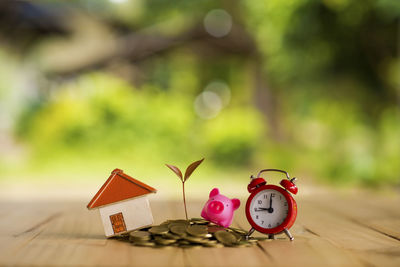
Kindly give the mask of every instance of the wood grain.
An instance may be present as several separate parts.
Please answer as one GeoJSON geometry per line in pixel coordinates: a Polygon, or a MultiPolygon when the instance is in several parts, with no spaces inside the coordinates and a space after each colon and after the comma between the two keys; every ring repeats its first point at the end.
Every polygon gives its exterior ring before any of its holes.
{"type": "MultiPolygon", "coordinates": [[[[295,238],[292,243],[283,235],[278,235],[276,239],[260,242],[258,246],[247,248],[152,249],[132,246],[128,243],[105,238],[99,214],[87,210],[84,202],[43,203],[0,203],[0,266],[16,265],[21,266],[177,266],[264,266],[268,265],[279,266],[400,266],[400,212],[398,198],[393,199],[382,197],[363,201],[363,196],[336,194],[316,197],[311,196],[298,199],[299,212],[297,221],[291,230],[295,238]]],[[[184,217],[182,203],[178,201],[160,202],[150,202],[156,224],[170,218],[175,219],[184,217]]],[[[247,230],[251,228],[245,217],[243,202],[235,215],[234,226],[247,230]]],[[[199,217],[203,203],[190,201],[188,208],[189,217],[199,217]]]]}

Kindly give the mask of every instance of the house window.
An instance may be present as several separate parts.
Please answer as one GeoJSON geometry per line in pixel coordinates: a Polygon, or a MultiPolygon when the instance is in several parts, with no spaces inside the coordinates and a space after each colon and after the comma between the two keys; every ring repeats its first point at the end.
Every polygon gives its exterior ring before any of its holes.
{"type": "Polygon", "coordinates": [[[110,215],[110,220],[113,228],[114,234],[118,234],[118,233],[126,231],[126,226],[124,220],[123,214],[121,212],[116,214],[110,215]]]}

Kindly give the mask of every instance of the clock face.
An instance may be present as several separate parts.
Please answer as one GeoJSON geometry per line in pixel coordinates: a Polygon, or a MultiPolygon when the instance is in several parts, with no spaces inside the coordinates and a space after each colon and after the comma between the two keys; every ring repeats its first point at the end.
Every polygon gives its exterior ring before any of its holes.
{"type": "Polygon", "coordinates": [[[288,214],[288,203],[284,195],[278,191],[273,189],[266,189],[257,193],[252,200],[250,206],[250,215],[255,223],[260,227],[269,229],[277,227],[283,223],[286,218],[288,214]]]}

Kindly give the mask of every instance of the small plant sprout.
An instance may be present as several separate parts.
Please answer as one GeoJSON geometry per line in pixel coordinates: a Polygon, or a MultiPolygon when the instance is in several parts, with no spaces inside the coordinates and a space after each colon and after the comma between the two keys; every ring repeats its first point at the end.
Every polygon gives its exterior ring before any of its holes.
{"type": "Polygon", "coordinates": [[[183,201],[185,212],[186,220],[188,220],[187,210],[186,206],[185,189],[185,183],[197,167],[203,162],[204,158],[200,160],[194,162],[188,166],[185,172],[185,174],[183,177],[182,173],[178,167],[172,165],[166,164],[166,166],[172,170],[180,179],[182,183],[183,195],[183,201]]]}

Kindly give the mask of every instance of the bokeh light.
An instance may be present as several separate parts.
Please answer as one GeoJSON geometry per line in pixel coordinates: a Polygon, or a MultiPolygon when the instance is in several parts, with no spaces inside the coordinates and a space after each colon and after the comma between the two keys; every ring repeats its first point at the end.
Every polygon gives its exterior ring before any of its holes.
{"type": "Polygon", "coordinates": [[[229,103],[231,99],[231,90],[227,83],[221,80],[215,80],[211,82],[205,87],[204,91],[212,92],[218,95],[221,100],[223,107],[227,106],[229,103]]]}
{"type": "Polygon", "coordinates": [[[128,2],[130,0],[109,0],[111,3],[116,4],[120,4],[128,2]]]}
{"type": "Polygon", "coordinates": [[[204,26],[207,32],[211,35],[218,38],[221,37],[228,35],[231,30],[232,26],[232,18],[228,12],[222,9],[215,9],[208,12],[204,19],[204,26]]]}
{"type": "Polygon", "coordinates": [[[194,107],[196,114],[200,117],[204,119],[210,119],[216,117],[222,108],[222,101],[219,95],[213,92],[209,91],[204,91],[197,96],[194,102],[194,107]]]}

